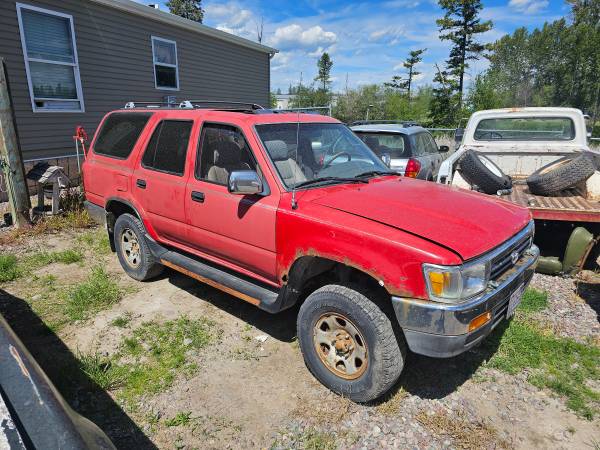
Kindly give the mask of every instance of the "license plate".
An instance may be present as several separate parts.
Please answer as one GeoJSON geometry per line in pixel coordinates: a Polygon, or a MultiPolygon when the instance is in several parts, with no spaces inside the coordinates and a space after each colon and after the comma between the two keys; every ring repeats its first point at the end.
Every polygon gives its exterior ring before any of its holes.
{"type": "Polygon", "coordinates": [[[524,291],[524,285],[522,284],[511,294],[507,310],[507,319],[513,316],[515,311],[517,307],[521,302],[524,291]]]}

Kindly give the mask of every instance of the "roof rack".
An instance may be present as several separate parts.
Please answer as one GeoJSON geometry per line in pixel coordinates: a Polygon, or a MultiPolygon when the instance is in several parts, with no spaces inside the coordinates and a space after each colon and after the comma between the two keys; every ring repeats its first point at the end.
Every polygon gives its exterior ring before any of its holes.
{"type": "Polygon", "coordinates": [[[226,101],[214,100],[185,100],[178,103],[176,102],[134,102],[132,101],[125,104],[124,109],[143,108],[153,108],[157,109],[162,108],[171,109],[176,108],[183,109],[215,109],[231,111],[240,111],[242,112],[264,110],[264,107],[255,103],[245,102],[226,101]],[[211,108],[210,105],[216,106],[215,108],[211,108]]]}
{"type": "Polygon", "coordinates": [[[418,122],[414,120],[363,120],[359,121],[351,122],[350,126],[362,125],[377,124],[399,124],[406,128],[414,126],[421,126],[418,122]]]}

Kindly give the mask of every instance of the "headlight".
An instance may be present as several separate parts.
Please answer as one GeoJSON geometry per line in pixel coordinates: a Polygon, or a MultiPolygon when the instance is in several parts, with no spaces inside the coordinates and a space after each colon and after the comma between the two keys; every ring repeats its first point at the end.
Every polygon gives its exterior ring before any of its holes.
{"type": "Polygon", "coordinates": [[[456,303],[469,298],[482,292],[486,289],[490,275],[490,263],[488,261],[467,264],[460,266],[444,266],[428,264],[423,264],[423,271],[430,299],[450,303],[456,303]]]}

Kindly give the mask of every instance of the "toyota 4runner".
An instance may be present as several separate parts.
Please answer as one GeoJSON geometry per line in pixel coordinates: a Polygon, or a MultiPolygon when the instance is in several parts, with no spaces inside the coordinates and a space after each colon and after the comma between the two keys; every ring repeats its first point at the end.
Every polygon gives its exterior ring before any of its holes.
{"type": "Polygon", "coordinates": [[[407,350],[434,357],[451,357],[479,344],[499,323],[513,314],[533,273],[539,252],[533,243],[533,226],[528,209],[474,192],[398,176],[343,124],[330,117],[305,114],[276,113],[254,105],[220,104],[208,109],[198,102],[184,102],[178,107],[152,107],[129,104],[127,108],[107,114],[99,126],[83,167],[87,206],[91,214],[104,222],[123,269],[137,281],[157,277],[165,265],[274,314],[300,303],[296,332],[307,367],[321,383],[359,403],[377,398],[393,386],[403,371],[407,350]],[[314,156],[325,151],[331,156],[325,160],[314,156]]]}

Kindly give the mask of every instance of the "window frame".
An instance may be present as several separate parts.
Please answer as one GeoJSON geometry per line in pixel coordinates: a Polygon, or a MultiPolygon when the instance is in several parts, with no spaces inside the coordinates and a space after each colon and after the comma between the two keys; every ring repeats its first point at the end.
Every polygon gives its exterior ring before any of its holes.
{"type": "Polygon", "coordinates": [[[247,145],[251,160],[255,163],[256,172],[263,182],[263,185],[269,188],[259,164],[244,131],[238,126],[234,124],[225,122],[210,122],[202,122],[198,137],[198,142],[196,150],[196,155],[193,170],[193,176],[197,181],[209,183],[214,185],[228,187],[226,185],[205,179],[198,176],[198,171],[197,169],[202,167],[201,164],[203,137],[204,131],[207,125],[227,126],[236,129],[243,137],[247,145]]]}
{"type": "Polygon", "coordinates": [[[171,40],[152,35],[151,38],[152,54],[153,70],[155,85],[155,89],[159,90],[178,91],[180,90],[179,76],[178,61],[178,54],[177,45],[176,41],[171,40]],[[175,64],[171,64],[159,62],[156,61],[155,41],[158,41],[174,45],[175,51],[175,64]],[[171,68],[175,68],[176,87],[163,87],[158,85],[158,81],[157,76],[156,69],[156,65],[171,68]]]}
{"type": "MultiPolygon", "coordinates": [[[[179,177],[184,177],[186,173],[186,169],[189,150],[193,135],[195,121],[192,119],[179,119],[163,118],[156,123],[150,134],[140,158],[140,166],[146,170],[158,172],[179,177]],[[162,133],[162,127],[165,122],[185,122],[191,124],[190,133],[188,139],[182,173],[175,172],[156,168],[151,166],[147,166],[143,161],[145,155],[155,133],[160,126],[160,133],[162,133]]],[[[157,146],[160,139],[161,135],[159,133],[157,140],[157,146]]]]}
{"type": "MultiPolygon", "coordinates": [[[[572,118],[567,116],[539,115],[540,116],[535,115],[533,116],[522,116],[500,117],[489,117],[480,119],[475,126],[472,135],[474,141],[483,142],[492,142],[496,143],[509,142],[507,143],[520,141],[523,142],[554,142],[552,143],[561,142],[573,142],[577,137],[576,125],[572,118]],[[510,120],[529,119],[551,119],[568,120],[573,134],[570,139],[550,139],[546,138],[534,139],[518,139],[520,138],[508,139],[504,138],[500,139],[483,139],[476,137],[476,133],[482,122],[493,120],[503,120],[506,119],[510,120]]],[[[493,132],[498,130],[484,130],[487,132],[493,132]]],[[[512,131],[522,131],[520,130],[509,130],[512,131]]],[[[546,132],[544,129],[542,132],[546,132]]]]}
{"type": "Polygon", "coordinates": [[[73,16],[68,14],[17,2],[16,6],[19,29],[27,79],[32,109],[33,113],[85,113],[85,107],[79,67],[78,53],[77,50],[73,16]],[[73,63],[61,62],[36,58],[29,58],[28,53],[22,17],[22,10],[24,9],[48,15],[69,19],[74,61],[73,63]],[[72,67],[77,95],[77,99],[37,98],[37,101],[57,101],[78,103],[80,108],[66,109],[55,109],[40,107],[36,106],[36,99],[33,88],[30,66],[30,62],[59,65],[72,67]]]}

